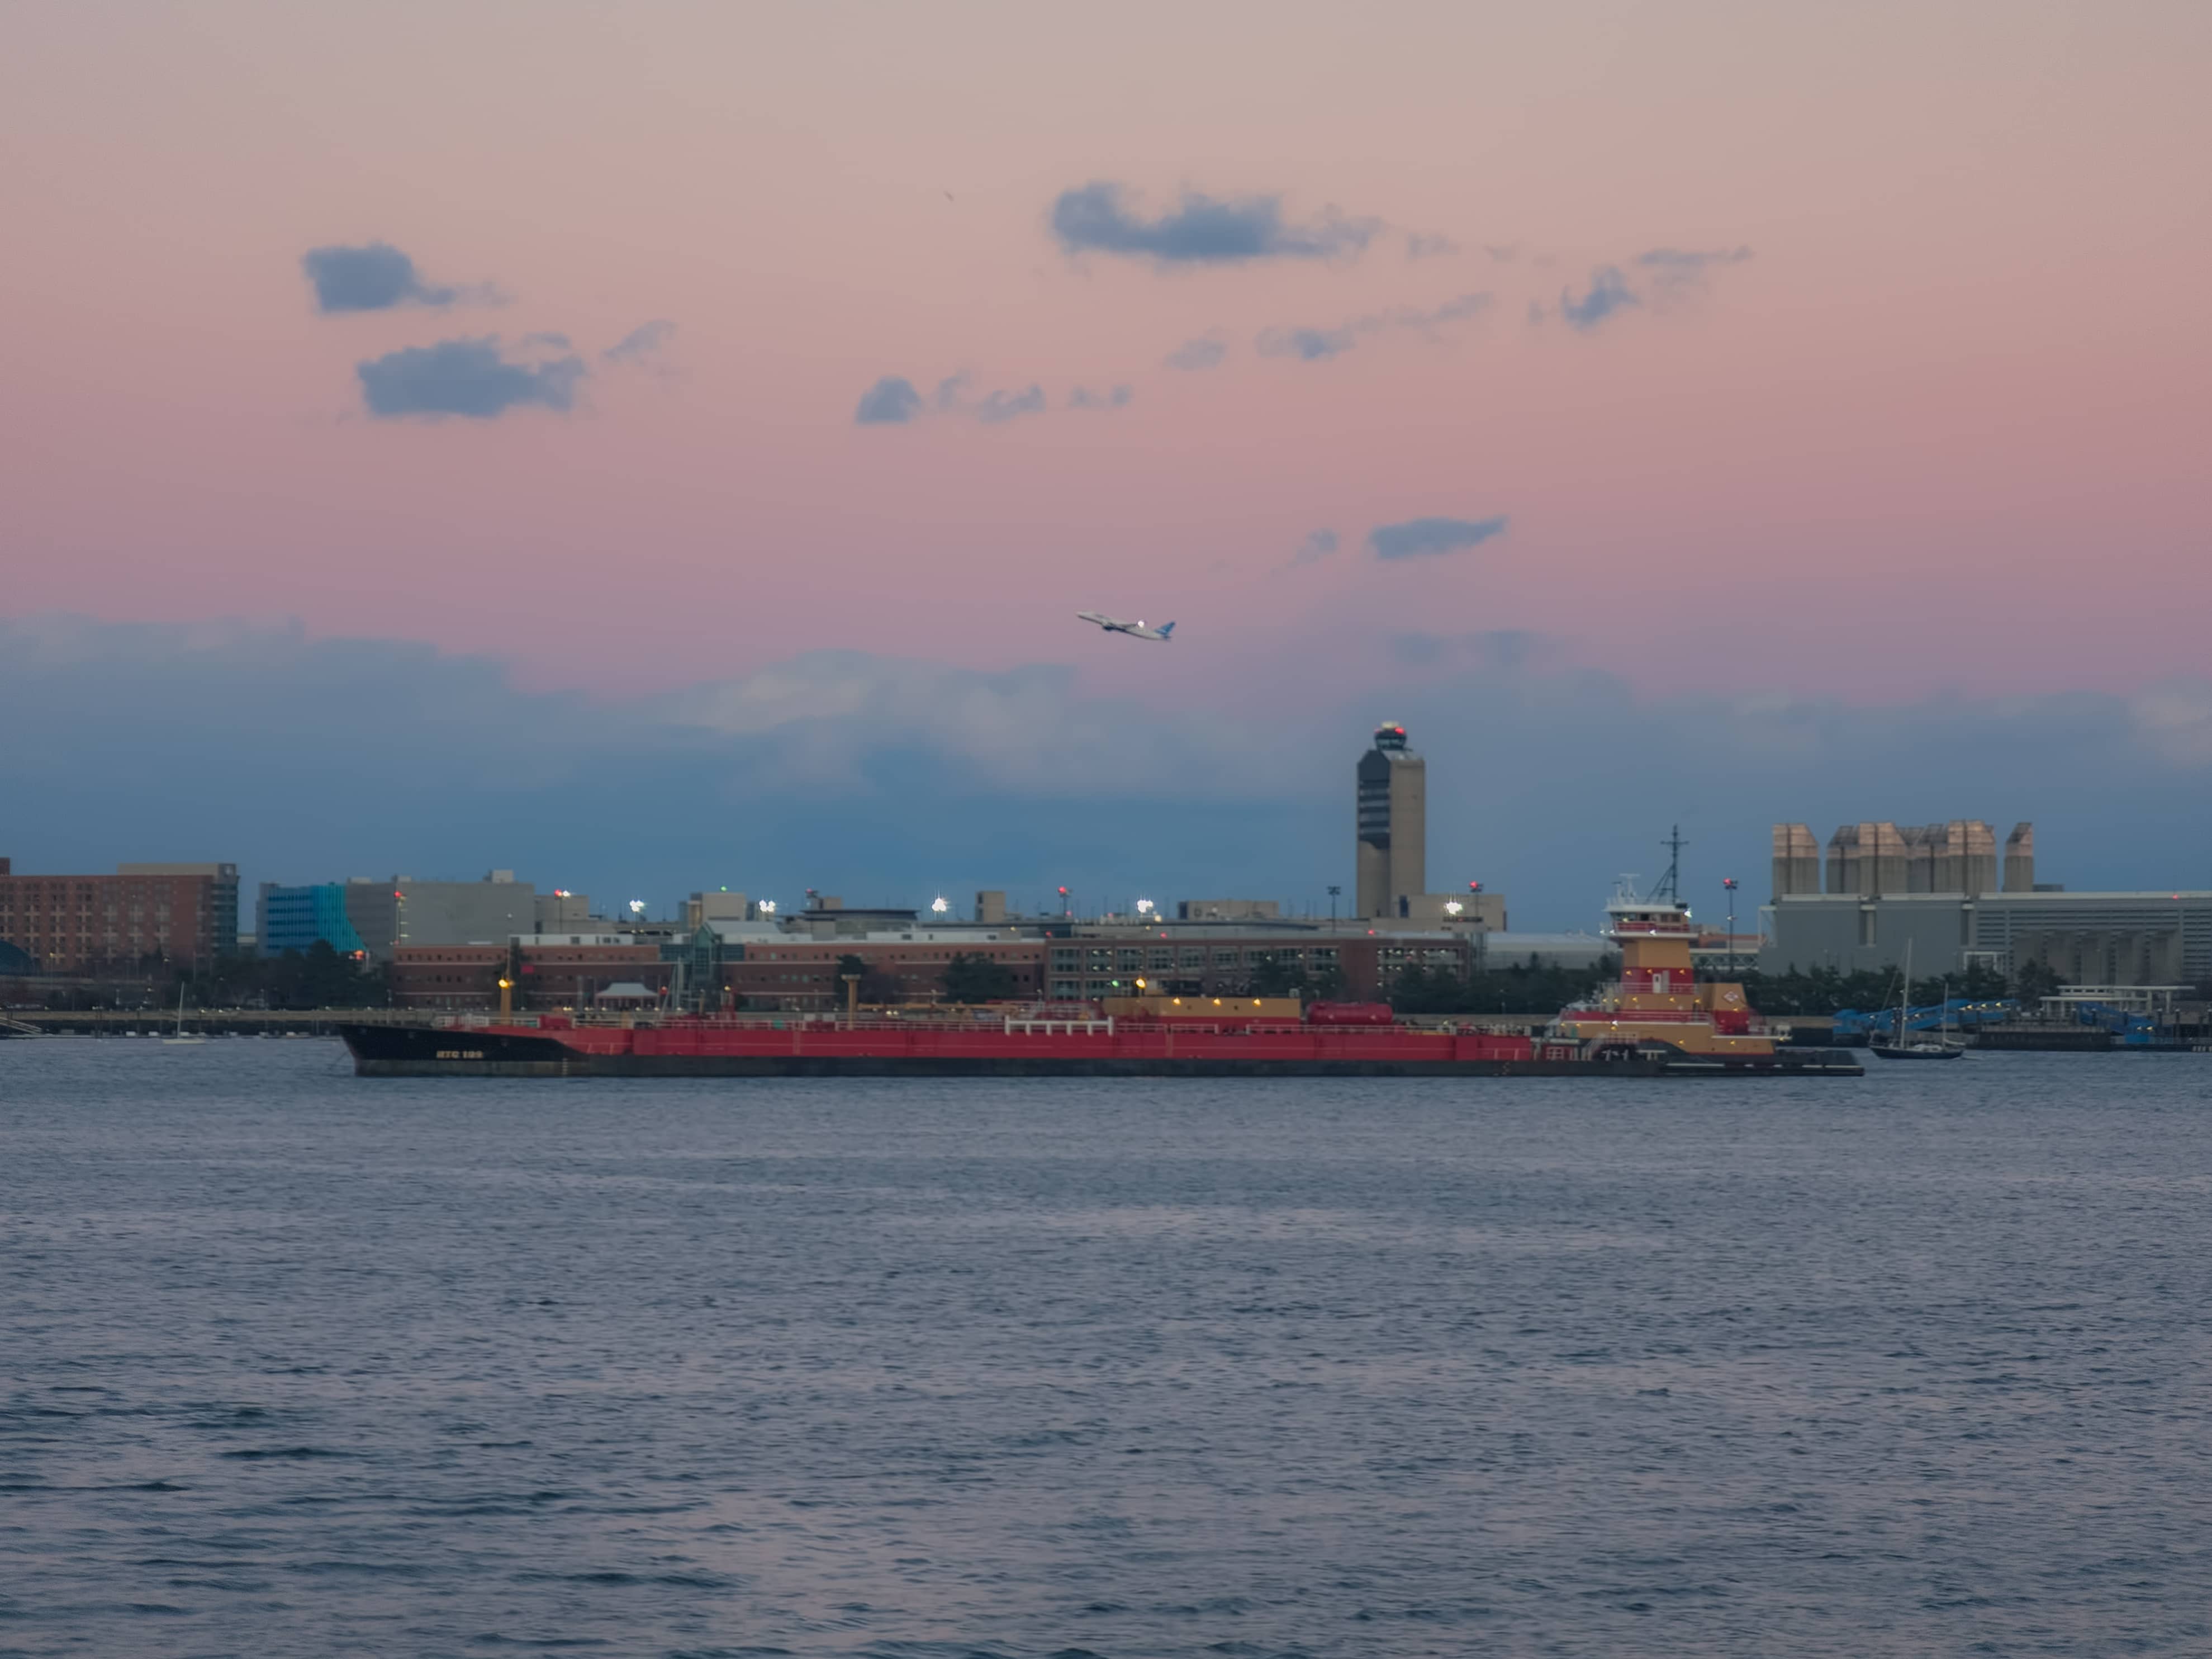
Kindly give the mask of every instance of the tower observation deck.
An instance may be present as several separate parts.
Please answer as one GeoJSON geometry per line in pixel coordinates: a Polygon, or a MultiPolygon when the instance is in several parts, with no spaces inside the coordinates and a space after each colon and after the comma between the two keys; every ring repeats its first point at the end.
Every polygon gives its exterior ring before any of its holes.
{"type": "Polygon", "coordinates": [[[1358,761],[1356,804],[1356,892],[1358,914],[1364,918],[1402,917],[1425,891],[1425,763],[1410,748],[1405,727],[1388,723],[1376,729],[1372,746],[1358,761]]]}

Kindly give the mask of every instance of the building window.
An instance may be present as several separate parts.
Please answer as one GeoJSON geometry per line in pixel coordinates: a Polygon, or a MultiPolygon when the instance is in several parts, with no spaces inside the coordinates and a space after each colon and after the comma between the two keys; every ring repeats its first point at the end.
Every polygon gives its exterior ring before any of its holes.
{"type": "Polygon", "coordinates": [[[1083,992],[1080,982],[1073,980],[1056,979],[1052,982],[1051,997],[1054,1000],[1079,1000],[1083,992]]]}
{"type": "Polygon", "coordinates": [[[1213,965],[1218,969],[1234,969],[1239,965],[1239,952],[1234,948],[1217,948],[1213,952],[1213,965]]]}

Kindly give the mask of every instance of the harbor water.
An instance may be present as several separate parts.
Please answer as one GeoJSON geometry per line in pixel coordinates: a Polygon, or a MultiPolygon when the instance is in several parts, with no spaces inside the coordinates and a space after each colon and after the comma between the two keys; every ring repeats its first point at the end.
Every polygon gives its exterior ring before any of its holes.
{"type": "Polygon", "coordinates": [[[2212,1056],[2000,1054],[1803,1082],[358,1080],[333,1041],[0,1042],[0,1655],[461,1655],[540,1650],[649,1656],[1656,1656],[2205,1655],[2212,1631],[2212,1056]]]}

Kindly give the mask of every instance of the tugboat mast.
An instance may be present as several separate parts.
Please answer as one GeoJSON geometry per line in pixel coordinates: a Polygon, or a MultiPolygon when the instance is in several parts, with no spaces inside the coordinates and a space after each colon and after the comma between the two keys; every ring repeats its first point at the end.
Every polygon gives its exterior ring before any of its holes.
{"type": "Polygon", "coordinates": [[[1671,827],[1670,836],[1660,843],[1670,852],[1670,860],[1664,873],[1652,890],[1650,896],[1655,899],[1663,899],[1680,903],[1679,877],[1680,854],[1682,848],[1689,843],[1680,836],[1678,823],[1671,827]]]}

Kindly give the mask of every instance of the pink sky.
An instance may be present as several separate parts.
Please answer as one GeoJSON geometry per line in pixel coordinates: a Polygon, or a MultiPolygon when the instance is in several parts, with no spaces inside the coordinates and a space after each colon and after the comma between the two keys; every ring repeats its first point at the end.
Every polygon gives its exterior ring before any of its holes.
{"type": "Polygon", "coordinates": [[[2212,9],[2193,0],[1214,6],[253,5],[19,7],[0,65],[2,614],[66,609],[116,620],[299,617],[313,633],[391,635],[508,657],[532,684],[621,690],[742,673],[808,647],[845,647],[988,667],[1055,660],[1168,702],[1297,694],[1323,648],[1335,687],[1393,684],[1392,633],[1524,629],[1651,690],[2121,691],[2202,669],[2212,397],[2212,220],[2202,159],[2212,152],[2212,9]],[[1186,189],[1383,222],[1359,257],[1183,268],[1060,249],[1046,222],[1059,193],[1103,179],[1164,210],[1186,189]],[[574,409],[432,421],[370,416],[353,365],[406,346],[562,332],[592,368],[574,409]],[[435,283],[495,286],[504,302],[319,316],[299,264],[308,247],[380,240],[435,283]],[[1528,312],[1650,248],[1753,252],[1583,333],[1528,312]],[[953,416],[860,427],[856,401],[882,375],[930,387],[963,371],[977,392],[1042,386],[1054,407],[998,426],[953,416]],[[1477,290],[1494,297],[1471,321],[1371,330],[1327,362],[1259,356],[1261,331],[1427,309],[1477,290]],[[1376,524],[1504,514],[1510,531],[1473,550],[1383,564],[1363,547],[1376,524]],[[1091,606],[1182,624],[1165,652],[1088,635],[1069,614],[1091,606]],[[603,363],[599,352],[651,318],[676,326],[652,368],[603,363]],[[1170,349],[1214,330],[1229,355],[1200,374],[1162,366],[1170,349]],[[1071,391],[1120,385],[1127,408],[1066,410],[1071,391]],[[1410,260],[1407,233],[1449,237],[1460,253],[1410,260]],[[1301,540],[1326,527],[1340,550],[1293,568],[1301,540]]]}

